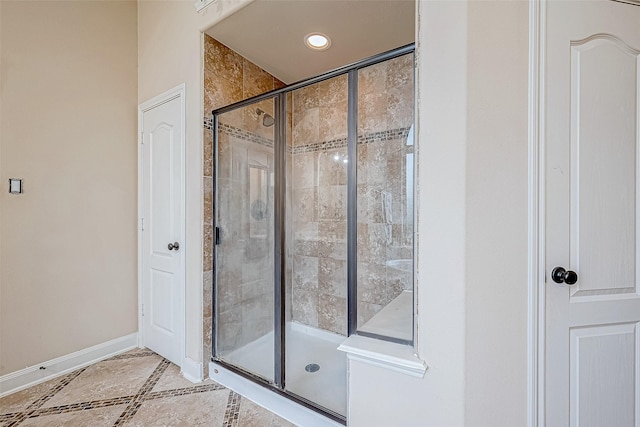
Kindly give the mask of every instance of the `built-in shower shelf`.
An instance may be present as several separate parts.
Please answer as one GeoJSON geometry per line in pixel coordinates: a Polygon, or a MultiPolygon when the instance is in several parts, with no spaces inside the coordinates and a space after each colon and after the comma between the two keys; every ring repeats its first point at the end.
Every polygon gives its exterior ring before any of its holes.
{"type": "MultiPolygon", "coordinates": [[[[422,377],[427,369],[426,363],[418,358],[413,347],[409,345],[395,343],[359,335],[352,335],[341,344],[338,349],[347,353],[350,360],[354,360],[386,368],[414,376],[422,377]]],[[[407,314],[413,312],[413,293],[409,291],[404,291],[367,322],[359,330],[373,334],[392,337],[410,341],[412,337],[412,317],[407,314]]]]}
{"type": "Polygon", "coordinates": [[[413,311],[413,292],[409,291],[403,291],[394,299],[377,313],[358,330],[377,335],[392,337],[408,342],[412,341],[413,329],[412,318],[411,314],[413,311]]]}

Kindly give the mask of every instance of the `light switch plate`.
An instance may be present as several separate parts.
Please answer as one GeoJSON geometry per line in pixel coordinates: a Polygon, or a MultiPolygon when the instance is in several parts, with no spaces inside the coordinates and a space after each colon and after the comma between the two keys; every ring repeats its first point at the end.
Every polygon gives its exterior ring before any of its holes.
{"type": "Polygon", "coordinates": [[[9,178],[9,192],[12,194],[22,194],[22,179],[13,178],[9,178]]]}

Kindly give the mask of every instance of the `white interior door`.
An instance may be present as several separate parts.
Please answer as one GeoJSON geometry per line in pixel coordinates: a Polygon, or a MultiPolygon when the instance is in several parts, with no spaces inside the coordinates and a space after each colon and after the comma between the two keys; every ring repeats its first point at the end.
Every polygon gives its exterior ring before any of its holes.
{"type": "Polygon", "coordinates": [[[638,286],[639,244],[639,224],[640,86],[640,6],[611,1],[549,1],[546,5],[545,83],[543,119],[546,125],[544,135],[546,182],[545,248],[546,278],[546,329],[544,381],[545,426],[577,426],[622,427],[640,426],[640,298],[638,286]],[[573,285],[570,275],[555,277],[565,283],[554,282],[552,272],[558,266],[577,273],[577,282],[573,285]]]}
{"type": "Polygon", "coordinates": [[[184,144],[183,107],[184,93],[159,103],[150,101],[151,105],[146,108],[142,107],[142,203],[141,233],[142,295],[142,329],[143,345],[182,367],[184,353],[184,275],[184,144]]]}

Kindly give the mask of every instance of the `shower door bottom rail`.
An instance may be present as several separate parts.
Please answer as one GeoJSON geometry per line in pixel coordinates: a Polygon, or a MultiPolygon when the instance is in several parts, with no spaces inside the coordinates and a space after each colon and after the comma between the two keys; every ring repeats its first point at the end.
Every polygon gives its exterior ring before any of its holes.
{"type": "Polygon", "coordinates": [[[297,403],[326,417],[341,424],[346,426],[346,417],[320,406],[305,398],[283,389],[278,388],[275,384],[244,370],[215,357],[211,357],[211,361],[216,363],[235,374],[253,382],[273,392],[297,403]]]}

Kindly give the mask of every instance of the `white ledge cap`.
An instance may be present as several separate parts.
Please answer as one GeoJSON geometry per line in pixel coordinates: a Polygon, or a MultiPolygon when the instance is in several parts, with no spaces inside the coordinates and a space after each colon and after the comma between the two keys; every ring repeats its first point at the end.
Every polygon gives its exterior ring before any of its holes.
{"type": "Polygon", "coordinates": [[[391,370],[415,377],[422,378],[428,368],[425,362],[418,357],[415,353],[415,349],[411,346],[356,335],[352,335],[343,342],[338,348],[338,350],[345,352],[350,360],[356,361],[372,365],[391,370]]]}

